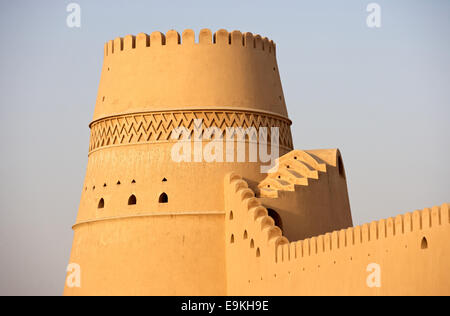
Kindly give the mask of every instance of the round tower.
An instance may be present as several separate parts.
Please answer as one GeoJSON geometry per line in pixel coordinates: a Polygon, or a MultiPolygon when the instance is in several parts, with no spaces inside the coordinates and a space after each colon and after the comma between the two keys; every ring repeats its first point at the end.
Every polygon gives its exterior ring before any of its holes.
{"type": "MultiPolygon", "coordinates": [[[[213,127],[225,132],[229,128],[279,128],[279,156],[292,150],[292,137],[277,64],[275,44],[266,38],[249,33],[218,31],[213,35],[209,29],[200,30],[197,42],[193,30],[185,30],[181,36],[176,32],[131,35],[108,42],[104,50],[104,61],[91,130],[88,165],[77,220],[74,226],[74,239],[70,262],[80,265],[81,287],[65,287],[65,295],[115,295],[119,294],[156,295],[226,295],[224,175],[233,171],[243,176],[253,188],[267,175],[261,172],[261,162],[249,159],[250,146],[255,140],[250,136],[241,141],[234,138],[232,157],[210,161],[195,156],[195,141],[191,161],[175,161],[173,157],[174,147],[180,140],[173,136],[176,128],[182,128],[195,138],[196,131],[213,127]],[[244,162],[237,159],[239,142],[246,147],[244,162]]],[[[202,153],[207,143],[201,143],[202,153]]]]}

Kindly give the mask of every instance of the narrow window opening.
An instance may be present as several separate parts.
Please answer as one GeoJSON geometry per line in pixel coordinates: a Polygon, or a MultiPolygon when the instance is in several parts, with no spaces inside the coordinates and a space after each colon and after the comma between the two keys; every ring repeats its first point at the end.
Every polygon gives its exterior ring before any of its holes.
{"type": "Polygon", "coordinates": [[[246,230],[245,231],[243,237],[243,239],[248,239],[248,234],[246,230]]]}
{"type": "Polygon", "coordinates": [[[254,240],[252,239],[251,238],[250,247],[251,248],[253,249],[255,245],[254,244],[254,240]]]}
{"type": "Polygon", "coordinates": [[[274,221],[276,226],[278,226],[282,231],[283,229],[283,225],[282,220],[280,216],[275,210],[271,209],[267,209],[268,211],[268,215],[273,218],[274,221]]]}
{"type": "Polygon", "coordinates": [[[104,199],[102,198],[101,198],[98,204],[98,209],[103,209],[105,205],[104,199]]]}
{"type": "Polygon", "coordinates": [[[133,179],[131,183],[134,184],[137,182],[133,179]]]}
{"type": "Polygon", "coordinates": [[[128,200],[128,205],[135,205],[137,204],[137,200],[135,195],[131,195],[128,200]]]}
{"type": "Polygon", "coordinates": [[[232,220],[233,220],[234,217],[233,212],[234,211],[230,211],[229,219],[232,220]]]}
{"type": "Polygon", "coordinates": [[[232,233],[230,243],[234,243],[234,236],[232,233]]]}
{"type": "Polygon", "coordinates": [[[428,249],[428,242],[426,238],[427,237],[423,237],[422,241],[421,242],[421,249],[426,250],[424,249],[428,249]]]}
{"type": "Polygon", "coordinates": [[[104,183],[103,187],[107,187],[107,185],[108,184],[104,183]]]}
{"type": "Polygon", "coordinates": [[[260,250],[261,249],[257,248],[256,253],[256,257],[260,257],[260,250]]]}
{"type": "Polygon", "coordinates": [[[168,197],[166,193],[162,193],[159,198],[159,203],[164,203],[162,204],[168,203],[168,197]]]}
{"type": "Polygon", "coordinates": [[[167,182],[168,181],[165,177],[164,179],[163,177],[162,182],[167,182]]]}
{"type": "Polygon", "coordinates": [[[118,180],[117,185],[120,185],[122,183],[119,181],[118,180]]]}

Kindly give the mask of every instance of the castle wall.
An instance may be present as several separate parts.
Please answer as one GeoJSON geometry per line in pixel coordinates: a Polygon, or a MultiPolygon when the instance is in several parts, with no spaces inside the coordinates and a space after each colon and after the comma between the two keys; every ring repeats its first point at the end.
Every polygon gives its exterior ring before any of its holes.
{"type": "Polygon", "coordinates": [[[232,174],[225,178],[226,211],[233,212],[233,220],[228,215],[225,229],[227,244],[227,295],[450,295],[450,261],[448,240],[450,236],[449,205],[409,213],[392,218],[327,234],[296,242],[289,242],[267,217],[267,210],[253,197],[253,193],[239,176],[232,174]],[[377,264],[380,268],[380,287],[369,287],[367,281],[372,275],[371,264],[377,264]],[[254,240],[254,248],[249,244],[250,240],[254,240]],[[239,263],[245,261],[245,266],[239,263]],[[230,238],[233,234],[232,244],[230,238]]]}
{"type": "Polygon", "coordinates": [[[260,173],[260,163],[236,163],[176,162],[172,160],[170,150],[173,143],[166,144],[147,144],[109,148],[105,148],[90,155],[77,219],[77,223],[94,219],[100,219],[121,216],[137,215],[158,212],[176,211],[181,212],[204,211],[223,211],[223,195],[214,192],[223,192],[223,174],[236,170],[256,182],[262,179],[264,175],[260,173]],[[159,203],[159,198],[162,193],[166,193],[169,199],[168,203],[159,203]],[[136,205],[128,205],[128,200],[132,194],[138,199],[136,205]],[[104,208],[98,208],[100,199],[104,199],[104,208]]]}
{"type": "Polygon", "coordinates": [[[219,212],[175,215],[168,211],[160,214],[155,213],[146,215],[79,224],[74,226],[74,238],[70,262],[79,264],[81,269],[81,288],[65,288],[64,295],[202,295],[206,293],[213,295],[225,295],[224,234],[224,215],[219,212]]]}
{"type": "Polygon", "coordinates": [[[79,264],[82,270],[82,289],[66,289],[65,294],[76,295],[96,294],[179,295],[225,295],[224,248],[224,217],[223,194],[216,194],[223,191],[223,174],[236,169],[257,181],[261,179],[253,177],[259,174],[259,163],[177,163],[171,160],[170,153],[171,143],[159,144],[143,144],[105,148],[91,153],[77,219],[74,229],[74,242],[70,262],[79,264]],[[159,198],[162,193],[167,194],[168,203],[160,203],[159,198]],[[131,195],[136,197],[136,205],[127,205],[131,195]],[[103,199],[103,207],[99,209],[99,201],[103,199]],[[171,285],[165,285],[166,280],[172,280],[171,285]]]}

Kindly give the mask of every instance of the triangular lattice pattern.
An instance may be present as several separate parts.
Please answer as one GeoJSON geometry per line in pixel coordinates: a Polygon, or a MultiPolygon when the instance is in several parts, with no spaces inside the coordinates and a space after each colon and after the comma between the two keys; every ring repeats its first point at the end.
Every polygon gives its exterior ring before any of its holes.
{"type": "Polygon", "coordinates": [[[203,129],[211,127],[217,127],[224,132],[227,127],[244,128],[254,127],[258,129],[262,127],[267,127],[269,132],[268,139],[270,143],[270,127],[278,127],[280,135],[279,142],[280,146],[288,149],[292,149],[292,137],[290,129],[291,122],[287,119],[262,113],[231,111],[177,111],[175,112],[154,112],[124,115],[107,118],[94,122],[91,126],[91,137],[89,151],[93,151],[102,147],[118,145],[175,141],[171,139],[171,134],[174,129],[178,127],[185,127],[192,133],[194,130],[194,120],[199,119],[203,120],[203,129]]]}

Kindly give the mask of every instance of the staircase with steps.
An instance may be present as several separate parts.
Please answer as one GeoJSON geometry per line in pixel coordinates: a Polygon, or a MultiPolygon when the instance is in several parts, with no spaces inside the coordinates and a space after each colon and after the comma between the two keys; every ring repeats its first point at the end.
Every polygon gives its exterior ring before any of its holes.
{"type": "Polygon", "coordinates": [[[322,161],[321,159],[307,151],[299,150],[294,150],[277,159],[277,167],[274,167],[265,179],[260,182],[258,186],[259,192],[259,197],[276,198],[278,197],[280,191],[295,191],[297,186],[308,186],[310,181],[318,180],[321,173],[327,173],[327,164],[322,161]]]}

